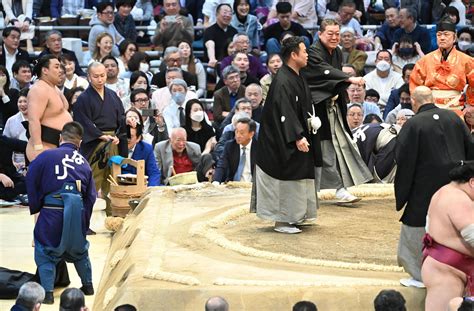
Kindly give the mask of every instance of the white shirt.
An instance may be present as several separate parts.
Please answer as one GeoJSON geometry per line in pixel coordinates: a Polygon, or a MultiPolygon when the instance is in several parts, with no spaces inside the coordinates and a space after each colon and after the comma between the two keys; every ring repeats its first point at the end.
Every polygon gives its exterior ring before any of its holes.
{"type": "Polygon", "coordinates": [[[66,78],[64,85],[65,88],[72,89],[74,86],[75,81],[76,83],[76,87],[81,87],[85,89],[89,86],[89,84],[88,80],[82,77],[80,77],[76,74],[74,74],[71,80],[69,80],[66,78]]]}
{"type": "Polygon", "coordinates": [[[363,77],[366,82],[366,90],[374,89],[378,92],[380,96],[379,105],[386,106],[388,99],[392,89],[401,87],[404,83],[403,79],[400,73],[398,73],[391,69],[389,75],[385,78],[380,78],[377,74],[377,70],[375,69],[363,77]]]}
{"type": "MultiPolygon", "coordinates": [[[[171,95],[169,88],[167,86],[165,87],[159,88],[159,89],[154,92],[153,92],[151,101],[152,105],[152,108],[157,109],[161,113],[163,113],[166,106],[167,106],[172,102],[171,95]]],[[[185,97],[185,103],[191,99],[197,99],[197,96],[195,92],[188,90],[185,97]]]]}
{"type": "Polygon", "coordinates": [[[8,71],[10,77],[13,77],[12,67],[13,65],[16,61],[16,55],[18,54],[18,50],[16,50],[14,54],[10,54],[6,48],[4,48],[5,54],[5,66],[8,71]]]}
{"type": "MultiPolygon", "coordinates": [[[[251,152],[251,148],[252,140],[250,140],[250,142],[245,146],[246,158],[245,162],[244,167],[240,181],[247,182],[252,182],[251,162],[251,156],[250,158],[251,152]]],[[[244,145],[240,145],[240,155],[239,160],[240,162],[240,157],[242,156],[243,150],[244,145]]]]}
{"type": "Polygon", "coordinates": [[[19,139],[24,141],[28,141],[27,137],[26,136],[26,130],[22,124],[21,122],[26,120],[23,114],[19,111],[19,112],[9,118],[6,122],[3,133],[4,136],[11,138],[19,139]]]}

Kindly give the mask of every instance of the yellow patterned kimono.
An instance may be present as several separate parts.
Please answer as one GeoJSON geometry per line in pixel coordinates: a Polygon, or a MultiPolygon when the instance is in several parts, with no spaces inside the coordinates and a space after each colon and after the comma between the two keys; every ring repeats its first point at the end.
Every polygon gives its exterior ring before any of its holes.
{"type": "Polygon", "coordinates": [[[466,95],[466,103],[474,106],[474,58],[457,50],[454,46],[445,62],[443,58],[440,50],[438,49],[426,55],[418,60],[410,76],[410,91],[413,92],[416,87],[422,85],[429,87],[433,92],[435,104],[440,107],[455,110],[461,110],[463,104],[460,100],[463,89],[468,84],[466,95]]]}

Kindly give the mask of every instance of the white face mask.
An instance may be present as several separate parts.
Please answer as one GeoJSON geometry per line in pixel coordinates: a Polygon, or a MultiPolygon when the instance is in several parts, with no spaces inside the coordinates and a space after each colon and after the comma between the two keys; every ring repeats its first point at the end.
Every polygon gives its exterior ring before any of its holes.
{"type": "Polygon", "coordinates": [[[198,111],[191,113],[190,117],[193,121],[200,122],[204,119],[204,112],[202,111],[198,111]]]}
{"type": "Polygon", "coordinates": [[[381,61],[379,61],[376,65],[377,70],[384,72],[389,71],[391,66],[387,61],[383,60],[381,61]]]}
{"type": "Polygon", "coordinates": [[[144,72],[142,73],[147,73],[149,70],[149,64],[145,63],[140,63],[139,67],[139,71],[144,72]]]}
{"type": "Polygon", "coordinates": [[[470,47],[471,43],[467,41],[458,41],[458,46],[461,51],[465,51],[470,47]]]}

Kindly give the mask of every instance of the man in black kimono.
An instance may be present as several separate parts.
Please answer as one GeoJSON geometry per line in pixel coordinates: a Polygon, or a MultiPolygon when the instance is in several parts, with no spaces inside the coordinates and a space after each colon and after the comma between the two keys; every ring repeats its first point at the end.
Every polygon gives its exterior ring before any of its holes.
{"type": "Polygon", "coordinates": [[[316,189],[337,189],[336,198],[340,204],[354,203],[361,199],[349,193],[345,188],[369,181],[372,177],[361,157],[354,143],[350,140],[351,132],[346,119],[348,99],[346,89],[351,83],[363,85],[364,81],[359,77],[350,77],[342,71],[342,52],[338,46],[340,39],[340,26],[338,22],[332,19],[324,19],[321,24],[319,33],[319,40],[310,47],[308,65],[302,72],[303,76],[307,79],[317,115],[321,120],[321,129],[320,129],[322,153],[322,168],[316,168],[316,189]]]}
{"type": "Polygon", "coordinates": [[[440,188],[450,182],[448,173],[461,160],[471,159],[470,154],[472,146],[472,139],[465,124],[454,112],[436,107],[433,103],[433,98],[431,90],[424,86],[418,86],[412,94],[412,108],[417,114],[406,122],[397,138],[395,153],[397,168],[395,179],[395,186],[396,208],[398,212],[405,207],[401,220],[402,224],[397,257],[399,263],[412,278],[399,280],[402,285],[406,286],[425,287],[421,281],[422,249],[422,239],[425,233],[426,216],[432,195],[440,188]]]}
{"type": "Polygon", "coordinates": [[[300,69],[306,66],[308,58],[302,37],[292,37],[285,40],[282,47],[282,57],[285,63],[276,75],[271,84],[262,115],[259,135],[255,182],[256,186],[256,215],[263,219],[275,221],[275,231],[285,233],[298,233],[302,231],[294,225],[316,217],[317,199],[314,189],[314,170],[315,162],[320,161],[319,139],[316,135],[319,118],[310,119],[308,113],[313,113],[311,98],[307,83],[300,75],[300,69]]]}
{"type": "Polygon", "coordinates": [[[111,169],[106,163],[111,156],[119,154],[127,158],[127,142],[124,123],[124,110],[122,102],[115,92],[105,87],[106,78],[106,70],[104,65],[97,62],[92,62],[88,68],[88,72],[90,83],[89,87],[79,96],[76,103],[73,107],[73,114],[74,120],[80,123],[84,128],[83,141],[81,145],[81,152],[90,164],[93,172],[93,176],[97,192],[101,190],[103,199],[107,202],[106,211],[110,215],[110,201],[107,196],[110,189],[110,184],[106,179],[111,173],[111,169]]]}

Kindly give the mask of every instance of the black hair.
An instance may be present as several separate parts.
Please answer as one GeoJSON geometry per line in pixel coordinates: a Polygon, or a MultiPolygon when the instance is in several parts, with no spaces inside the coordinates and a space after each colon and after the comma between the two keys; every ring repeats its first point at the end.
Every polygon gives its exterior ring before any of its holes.
{"type": "Polygon", "coordinates": [[[450,15],[454,15],[456,18],[456,22],[455,20],[454,24],[458,24],[460,20],[460,16],[459,12],[457,8],[452,6],[448,6],[443,10],[442,15],[443,16],[450,15]]]}
{"type": "Polygon", "coordinates": [[[132,72],[137,71],[138,71],[140,67],[140,62],[141,64],[144,60],[145,61],[148,63],[149,63],[149,57],[146,53],[138,51],[134,53],[134,54],[131,58],[128,63],[128,70],[132,72]]]}
{"type": "Polygon", "coordinates": [[[135,0],[116,0],[115,5],[115,6],[118,10],[121,6],[127,6],[127,5],[133,8],[135,6],[136,2],[135,0]]]}
{"type": "Polygon", "coordinates": [[[242,3],[240,2],[244,2],[247,3],[250,7],[250,1],[248,0],[235,0],[233,4],[233,13],[234,11],[237,16],[238,14],[237,7],[242,3]]]}
{"type": "Polygon", "coordinates": [[[27,96],[29,92],[29,88],[27,87],[24,88],[19,91],[18,97],[27,97],[27,96]]]}
{"type": "Polygon", "coordinates": [[[403,84],[399,89],[399,93],[401,96],[401,93],[406,93],[410,95],[411,94],[410,91],[409,84],[407,83],[403,84]]]}
{"type": "Polygon", "coordinates": [[[292,9],[292,5],[288,2],[278,2],[276,5],[276,10],[277,14],[284,14],[291,13],[292,9]]]}
{"type": "Polygon", "coordinates": [[[299,53],[300,49],[300,43],[304,43],[304,41],[302,37],[296,36],[295,37],[291,37],[284,40],[283,39],[281,50],[281,54],[284,61],[286,62],[290,59],[291,53],[296,52],[294,53],[299,53]]]}
{"type": "Polygon", "coordinates": [[[149,97],[148,93],[145,89],[141,88],[139,88],[131,91],[130,97],[130,101],[133,107],[133,103],[135,102],[135,97],[139,94],[145,94],[149,97]]]}
{"type": "Polygon", "coordinates": [[[12,31],[16,31],[17,32],[21,35],[21,30],[17,27],[11,26],[7,26],[9,27],[4,28],[2,34],[2,35],[4,38],[9,36],[10,35],[12,31]]]}
{"type": "Polygon", "coordinates": [[[294,37],[295,35],[295,33],[291,31],[287,30],[289,31],[285,31],[281,33],[279,40],[281,42],[284,38],[286,35],[290,35],[294,37]]]}
{"type": "Polygon", "coordinates": [[[150,84],[147,75],[141,71],[137,70],[135,71],[133,71],[130,77],[130,82],[129,87],[130,85],[130,90],[132,90],[132,86],[136,83],[139,77],[144,77],[147,83],[147,88],[146,90],[148,94],[150,91],[150,84]]]}
{"type": "Polygon", "coordinates": [[[377,59],[380,53],[387,52],[389,54],[390,60],[391,62],[392,60],[392,54],[389,50],[385,49],[381,49],[383,50],[379,50],[376,54],[376,59],[377,59]]]}
{"type": "Polygon", "coordinates": [[[55,56],[51,54],[47,54],[49,55],[45,55],[38,59],[36,64],[33,70],[33,74],[37,76],[39,78],[41,78],[43,68],[49,68],[50,62],[52,59],[56,59],[59,61],[58,57],[55,56]]]}
{"type": "Polygon", "coordinates": [[[250,118],[248,117],[242,117],[237,120],[237,123],[243,123],[248,125],[249,131],[250,132],[256,132],[256,122],[250,118]]]}
{"type": "MultiPolygon", "coordinates": [[[[61,294],[60,299],[60,310],[80,310],[80,308],[85,306],[84,296],[82,292],[78,289],[74,288],[68,288],[61,294]]],[[[84,130],[81,124],[75,121],[64,124],[61,134],[63,140],[68,141],[74,142],[77,144],[81,141],[83,136],[84,130]]]]}
{"type": "MultiPolygon", "coordinates": [[[[198,99],[191,99],[186,102],[185,109],[185,128],[189,136],[190,131],[192,131],[192,121],[190,117],[191,113],[191,109],[194,103],[195,104],[199,104],[201,107],[204,113],[205,113],[205,108],[202,102],[198,99]]],[[[200,123],[203,128],[207,126],[211,127],[210,126],[204,118],[200,123]]]]}
{"type": "Polygon", "coordinates": [[[125,305],[121,305],[115,308],[114,311],[137,311],[137,308],[135,306],[128,304],[123,304],[125,305]]]}
{"type": "Polygon", "coordinates": [[[114,6],[112,2],[105,1],[103,2],[99,2],[96,7],[97,11],[97,13],[102,13],[106,8],[110,6],[113,10],[114,6]]]}
{"type": "Polygon", "coordinates": [[[464,183],[468,182],[471,178],[474,178],[474,161],[467,161],[461,160],[449,173],[449,177],[451,181],[457,182],[460,183],[464,183]]]}
{"type": "Polygon", "coordinates": [[[65,53],[61,55],[60,60],[63,64],[66,61],[74,62],[75,64],[75,59],[74,54],[69,54],[65,53]]]}
{"type": "Polygon", "coordinates": [[[383,290],[375,297],[374,303],[375,311],[406,311],[406,307],[405,305],[406,301],[401,293],[395,290],[383,290]]]}
{"type": "Polygon", "coordinates": [[[24,60],[17,60],[12,66],[12,72],[16,74],[20,69],[21,68],[27,68],[31,70],[30,63],[24,60]]]}
{"type": "Polygon", "coordinates": [[[466,33],[470,35],[472,41],[474,42],[474,28],[472,27],[464,27],[460,29],[459,29],[457,33],[457,34],[458,39],[459,37],[462,33],[466,33]]]}
{"type": "MultiPolygon", "coordinates": [[[[133,112],[137,114],[139,118],[139,124],[136,125],[136,137],[139,138],[142,136],[143,132],[143,125],[144,123],[143,118],[139,110],[136,108],[132,106],[125,112],[125,118],[129,112],[133,112]]],[[[131,137],[130,126],[127,126],[127,136],[130,140],[131,137]]]]}
{"type": "Polygon", "coordinates": [[[377,114],[372,113],[367,115],[366,115],[364,119],[363,120],[363,124],[366,124],[371,123],[375,120],[378,122],[376,123],[380,123],[384,122],[382,120],[377,114]]]}
{"type": "Polygon", "coordinates": [[[113,60],[117,65],[118,67],[118,62],[116,58],[115,57],[111,55],[106,55],[108,56],[103,57],[101,61],[101,62],[103,65],[105,61],[108,60],[113,60]]]}
{"type": "Polygon", "coordinates": [[[317,311],[317,307],[316,306],[313,302],[309,301],[299,301],[293,306],[292,311],[317,311]]]}
{"type": "Polygon", "coordinates": [[[275,56],[278,56],[283,62],[281,55],[277,53],[270,53],[272,54],[268,55],[266,63],[267,65],[268,66],[271,59],[275,56]]]}
{"type": "Polygon", "coordinates": [[[232,6],[230,4],[226,3],[223,3],[219,4],[216,8],[216,14],[218,14],[220,10],[223,6],[228,6],[231,10],[232,12],[232,6]]]}
{"type": "Polygon", "coordinates": [[[416,22],[418,18],[418,14],[414,7],[406,7],[401,9],[405,9],[407,13],[407,17],[412,19],[414,23],[416,22]]]}
{"type": "Polygon", "coordinates": [[[86,90],[82,87],[76,87],[71,89],[70,89],[64,94],[69,104],[69,113],[70,111],[71,113],[73,104],[72,103],[72,99],[75,93],[79,91],[83,92],[86,90]]]}
{"type": "Polygon", "coordinates": [[[402,69],[402,77],[404,76],[407,70],[413,70],[415,65],[416,64],[410,63],[405,65],[404,65],[402,69]]]}
{"type": "Polygon", "coordinates": [[[370,89],[366,91],[366,93],[365,97],[367,98],[368,96],[371,97],[376,97],[378,101],[379,99],[380,101],[380,94],[374,89],[370,89]]]}
{"type": "Polygon", "coordinates": [[[119,50],[120,55],[124,55],[129,45],[134,45],[137,53],[139,50],[139,48],[137,43],[128,39],[125,39],[120,43],[118,48],[119,50]]]}
{"type": "Polygon", "coordinates": [[[6,95],[7,94],[8,94],[10,87],[10,76],[8,71],[5,66],[1,65],[0,66],[0,72],[2,72],[6,77],[6,82],[3,88],[6,95]]]}

